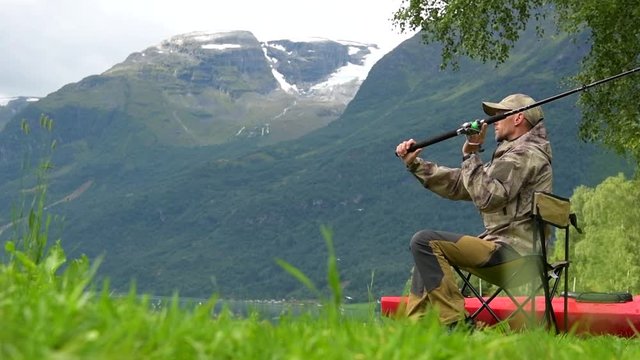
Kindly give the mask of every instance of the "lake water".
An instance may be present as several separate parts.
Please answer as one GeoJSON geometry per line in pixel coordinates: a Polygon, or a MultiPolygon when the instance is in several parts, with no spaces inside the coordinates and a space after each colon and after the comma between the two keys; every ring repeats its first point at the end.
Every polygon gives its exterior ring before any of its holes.
{"type": "MultiPolygon", "coordinates": [[[[217,300],[211,315],[216,316],[226,309],[236,316],[244,317],[255,314],[264,319],[269,320],[277,320],[284,315],[293,316],[308,314],[314,316],[321,314],[323,310],[323,305],[317,302],[305,301],[265,300],[217,300]]],[[[344,316],[367,319],[370,317],[372,312],[377,316],[379,313],[379,304],[344,304],[341,308],[341,312],[344,316]]],[[[180,307],[185,308],[192,308],[204,305],[208,302],[208,299],[193,298],[179,298],[180,307]]],[[[164,297],[150,296],[150,306],[154,309],[160,309],[164,307],[169,306],[172,300],[170,297],[164,297]]]]}

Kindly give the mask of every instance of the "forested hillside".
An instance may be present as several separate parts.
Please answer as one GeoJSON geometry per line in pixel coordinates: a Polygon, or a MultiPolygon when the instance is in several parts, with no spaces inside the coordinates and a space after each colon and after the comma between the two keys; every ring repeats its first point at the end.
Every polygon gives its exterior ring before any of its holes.
{"type": "MultiPolygon", "coordinates": [[[[322,285],[326,268],[326,249],[319,229],[322,224],[332,228],[345,296],[365,300],[371,283],[374,296],[401,291],[411,266],[407,243],[414,231],[425,228],[481,233],[481,221],[470,204],[446,201],[422,189],[394,155],[395,144],[407,138],[423,139],[455,128],[463,122],[484,117],[480,105],[483,100],[498,101],[509,93],[524,92],[538,100],[568,89],[562,80],[576,71],[584,50],[562,36],[541,43],[530,33],[520,41],[509,61],[500,67],[462,60],[458,71],[440,69],[439,46],[422,44],[419,37],[410,39],[379,61],[341,117],[327,126],[296,140],[260,148],[249,139],[225,146],[203,146],[192,148],[152,146],[142,138],[122,138],[114,135],[112,147],[104,144],[79,166],[53,173],[50,196],[52,203],[91,181],[91,185],[80,198],[58,204],[49,210],[64,217],[60,231],[66,249],[73,254],[104,255],[100,273],[111,278],[112,287],[125,292],[133,278],[140,290],[165,296],[175,290],[186,296],[206,296],[217,292],[224,298],[303,298],[308,296],[300,284],[276,264],[275,258],[287,260],[322,285]]],[[[555,193],[569,197],[576,185],[594,185],[621,170],[630,170],[628,164],[598,148],[578,142],[576,128],[581,116],[575,105],[575,99],[569,97],[544,106],[553,149],[555,193]]],[[[453,139],[425,149],[423,156],[450,166],[459,166],[462,139],[453,139]]],[[[487,161],[495,145],[489,144],[483,158],[487,161]]],[[[97,126],[109,126],[99,118],[94,118],[97,126]]],[[[108,129],[108,133],[117,134],[117,129],[108,129]]],[[[64,163],[66,154],[57,155],[64,163]]]]}

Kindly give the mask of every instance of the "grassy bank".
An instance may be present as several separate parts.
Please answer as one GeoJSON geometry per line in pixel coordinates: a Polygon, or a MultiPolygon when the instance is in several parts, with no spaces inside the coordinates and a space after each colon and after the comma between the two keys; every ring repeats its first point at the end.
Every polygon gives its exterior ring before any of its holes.
{"type": "Polygon", "coordinates": [[[57,243],[38,253],[30,244],[46,243],[45,232],[36,210],[30,223],[35,226],[22,241],[5,243],[7,259],[0,268],[0,358],[5,359],[331,359],[442,359],[446,358],[527,359],[640,359],[640,344],[637,340],[608,337],[579,338],[571,335],[555,336],[541,330],[511,334],[491,329],[470,334],[462,331],[448,332],[439,325],[433,315],[418,323],[382,318],[372,310],[366,318],[345,316],[340,310],[343,305],[334,297],[324,300],[323,310],[312,315],[282,315],[276,321],[261,318],[257,313],[239,318],[226,311],[214,312],[215,299],[196,306],[182,306],[178,296],[159,308],[152,305],[150,297],[138,295],[134,289],[126,296],[112,297],[107,283],[94,288],[92,280],[95,269],[85,257],[66,262],[62,247],[57,243]]]}
{"type": "Polygon", "coordinates": [[[1,290],[0,316],[2,323],[0,334],[0,358],[5,359],[277,359],[435,359],[443,358],[530,359],[637,359],[640,355],[639,341],[609,337],[578,338],[573,336],[555,336],[542,331],[536,331],[516,334],[504,334],[494,329],[470,334],[461,331],[448,333],[432,317],[417,323],[373,317],[365,321],[326,315],[281,317],[277,323],[254,316],[239,318],[223,313],[215,318],[210,315],[213,302],[188,310],[179,307],[176,300],[173,305],[159,310],[151,310],[147,301],[131,293],[128,298],[112,299],[106,291],[97,292],[75,291],[81,288],[60,286],[48,288],[20,287],[11,280],[12,275],[4,267],[0,280],[1,290]]]}

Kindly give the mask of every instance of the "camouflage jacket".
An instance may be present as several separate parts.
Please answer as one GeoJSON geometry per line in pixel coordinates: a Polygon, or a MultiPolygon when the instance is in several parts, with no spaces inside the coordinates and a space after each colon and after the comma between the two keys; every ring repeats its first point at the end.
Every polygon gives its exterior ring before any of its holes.
{"type": "Polygon", "coordinates": [[[419,158],[407,167],[426,188],[443,197],[454,200],[471,200],[480,212],[486,230],[478,236],[487,240],[507,243],[522,254],[531,253],[533,241],[533,221],[530,216],[533,191],[551,192],[552,186],[551,149],[543,122],[540,122],[528,132],[517,139],[500,143],[494,153],[490,162],[484,165],[479,155],[472,155],[463,162],[460,168],[448,168],[419,158]]]}

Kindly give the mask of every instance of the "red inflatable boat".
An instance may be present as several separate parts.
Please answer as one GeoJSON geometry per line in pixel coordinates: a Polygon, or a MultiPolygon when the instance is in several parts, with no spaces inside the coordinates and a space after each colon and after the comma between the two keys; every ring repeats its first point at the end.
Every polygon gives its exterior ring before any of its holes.
{"type": "MultiPolygon", "coordinates": [[[[625,337],[632,337],[640,335],[640,295],[633,297],[628,294],[623,294],[627,296],[569,296],[568,305],[567,329],[565,329],[563,318],[564,297],[554,297],[552,303],[560,331],[570,330],[577,334],[591,334],[596,335],[607,334],[625,337]]],[[[515,304],[507,297],[496,297],[490,304],[491,309],[501,318],[505,318],[515,310],[515,304]]],[[[383,315],[388,316],[394,314],[401,303],[406,302],[407,298],[398,296],[383,296],[381,300],[381,311],[383,315]]],[[[471,314],[481,307],[481,302],[475,298],[466,298],[465,303],[466,310],[471,314]]],[[[476,320],[491,325],[497,322],[484,308],[478,315],[476,320]]],[[[535,309],[538,316],[542,318],[544,307],[544,297],[536,297],[535,309]]],[[[510,326],[518,328],[518,324],[510,323],[510,326]]],[[[526,310],[531,311],[531,306],[525,306],[526,310]]],[[[622,295],[620,294],[606,294],[610,295],[622,295]]]]}

